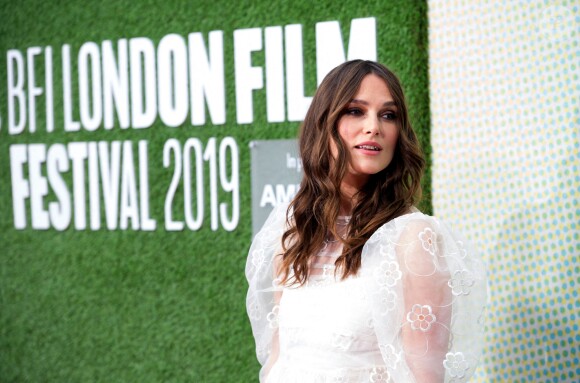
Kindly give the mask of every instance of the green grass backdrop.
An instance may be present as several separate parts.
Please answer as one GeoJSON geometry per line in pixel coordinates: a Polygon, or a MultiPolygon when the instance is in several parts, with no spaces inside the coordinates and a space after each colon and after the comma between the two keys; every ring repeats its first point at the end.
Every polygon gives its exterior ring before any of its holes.
{"type": "MultiPolygon", "coordinates": [[[[0,3],[0,122],[0,345],[0,382],[257,382],[257,365],[253,340],[245,311],[246,284],[243,272],[251,235],[249,140],[258,139],[295,138],[299,124],[290,122],[271,124],[266,122],[265,89],[254,92],[254,124],[236,124],[233,49],[233,31],[242,28],[303,24],[305,94],[312,95],[316,87],[315,24],[320,21],[339,20],[346,43],[352,18],[375,16],[377,23],[378,59],[396,72],[403,82],[410,107],[412,122],[430,158],[427,62],[427,8],[424,1],[304,1],[282,2],[260,1],[151,1],[103,0],[98,2],[21,0],[0,3]],[[188,121],[178,129],[164,126],[159,119],[151,128],[71,133],[63,133],[61,45],[70,43],[74,60],[83,42],[110,40],[146,36],[157,44],[162,37],[173,32],[185,37],[192,32],[208,32],[214,30],[224,30],[227,118],[226,125],[194,127],[188,121]],[[67,229],[63,231],[14,230],[10,176],[9,145],[16,143],[57,143],[148,139],[151,215],[159,220],[156,232],[67,229]],[[198,231],[167,232],[163,227],[163,204],[172,173],[162,166],[162,144],[172,136],[183,142],[190,137],[197,137],[205,144],[210,137],[234,136],[240,150],[241,209],[239,226],[234,232],[210,231],[208,207],[203,227],[198,231]],[[53,47],[55,132],[47,135],[43,130],[43,104],[37,108],[41,113],[37,132],[11,136],[7,131],[6,51],[13,48],[24,52],[31,46],[53,47]]],[[[424,210],[430,211],[429,172],[424,179],[424,210]]],[[[253,65],[264,67],[264,52],[253,53],[253,65]]],[[[45,75],[42,66],[35,68],[40,80],[45,75]]],[[[180,187],[176,198],[184,198],[180,187]]],[[[73,63],[73,79],[78,75],[73,63]]],[[[70,182],[70,171],[65,177],[70,182]]]]}

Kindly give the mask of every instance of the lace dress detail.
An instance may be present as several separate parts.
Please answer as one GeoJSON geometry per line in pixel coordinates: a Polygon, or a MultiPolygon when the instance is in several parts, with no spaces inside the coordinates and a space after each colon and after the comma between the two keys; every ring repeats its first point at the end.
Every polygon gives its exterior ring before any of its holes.
{"type": "MultiPolygon", "coordinates": [[[[246,271],[249,284],[247,307],[256,343],[257,358],[262,365],[260,376],[261,383],[366,382],[402,383],[433,382],[467,382],[476,367],[481,351],[482,317],[486,294],[484,265],[439,220],[416,211],[393,220],[379,228],[367,242],[363,250],[361,269],[357,275],[341,281],[334,264],[341,250],[340,242],[329,238],[321,252],[311,259],[311,277],[302,287],[282,287],[274,271],[278,256],[281,252],[280,239],[285,229],[286,205],[274,210],[251,246],[246,271]]],[[[341,217],[337,225],[348,225],[349,217],[341,217]]]]}

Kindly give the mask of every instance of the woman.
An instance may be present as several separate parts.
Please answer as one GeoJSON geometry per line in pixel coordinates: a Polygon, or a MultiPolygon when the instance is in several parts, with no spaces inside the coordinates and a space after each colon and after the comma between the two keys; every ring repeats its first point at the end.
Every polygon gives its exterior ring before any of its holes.
{"type": "Polygon", "coordinates": [[[251,246],[246,271],[249,284],[247,307],[257,347],[261,382],[356,382],[431,383],[467,381],[477,365],[486,289],[483,265],[466,249],[464,243],[437,219],[420,213],[414,206],[420,193],[420,178],[424,164],[418,142],[409,122],[402,88],[396,76],[384,66],[375,62],[355,60],[340,65],[328,74],[317,91],[301,128],[299,144],[304,174],[299,191],[289,206],[279,206],[272,213],[251,246]]]}

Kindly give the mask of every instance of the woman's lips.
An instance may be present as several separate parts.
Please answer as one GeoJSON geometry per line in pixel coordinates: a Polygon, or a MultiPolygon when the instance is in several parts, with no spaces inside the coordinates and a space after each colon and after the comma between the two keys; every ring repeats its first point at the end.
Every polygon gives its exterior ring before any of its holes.
{"type": "Polygon", "coordinates": [[[379,147],[371,145],[358,145],[354,148],[360,149],[376,151],[380,151],[381,149],[379,147]]]}
{"type": "Polygon", "coordinates": [[[382,150],[382,148],[378,143],[374,142],[362,142],[364,143],[357,144],[354,148],[359,149],[366,151],[378,152],[382,150]]]}

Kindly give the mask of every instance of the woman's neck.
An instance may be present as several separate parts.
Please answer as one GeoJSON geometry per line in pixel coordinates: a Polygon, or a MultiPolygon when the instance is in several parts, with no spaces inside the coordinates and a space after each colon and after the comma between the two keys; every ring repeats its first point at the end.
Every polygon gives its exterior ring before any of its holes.
{"type": "Polygon", "coordinates": [[[339,213],[340,216],[348,216],[352,215],[352,211],[356,203],[356,194],[359,190],[349,190],[345,192],[345,190],[341,188],[341,201],[339,213]]]}
{"type": "Polygon", "coordinates": [[[341,206],[339,212],[339,216],[351,216],[352,214],[352,210],[354,205],[351,200],[347,200],[343,198],[341,200],[341,206]]]}
{"type": "Polygon", "coordinates": [[[364,185],[364,183],[358,182],[353,182],[346,177],[344,178],[341,184],[341,205],[339,215],[346,216],[352,215],[352,211],[357,202],[356,199],[357,194],[364,185]]]}

